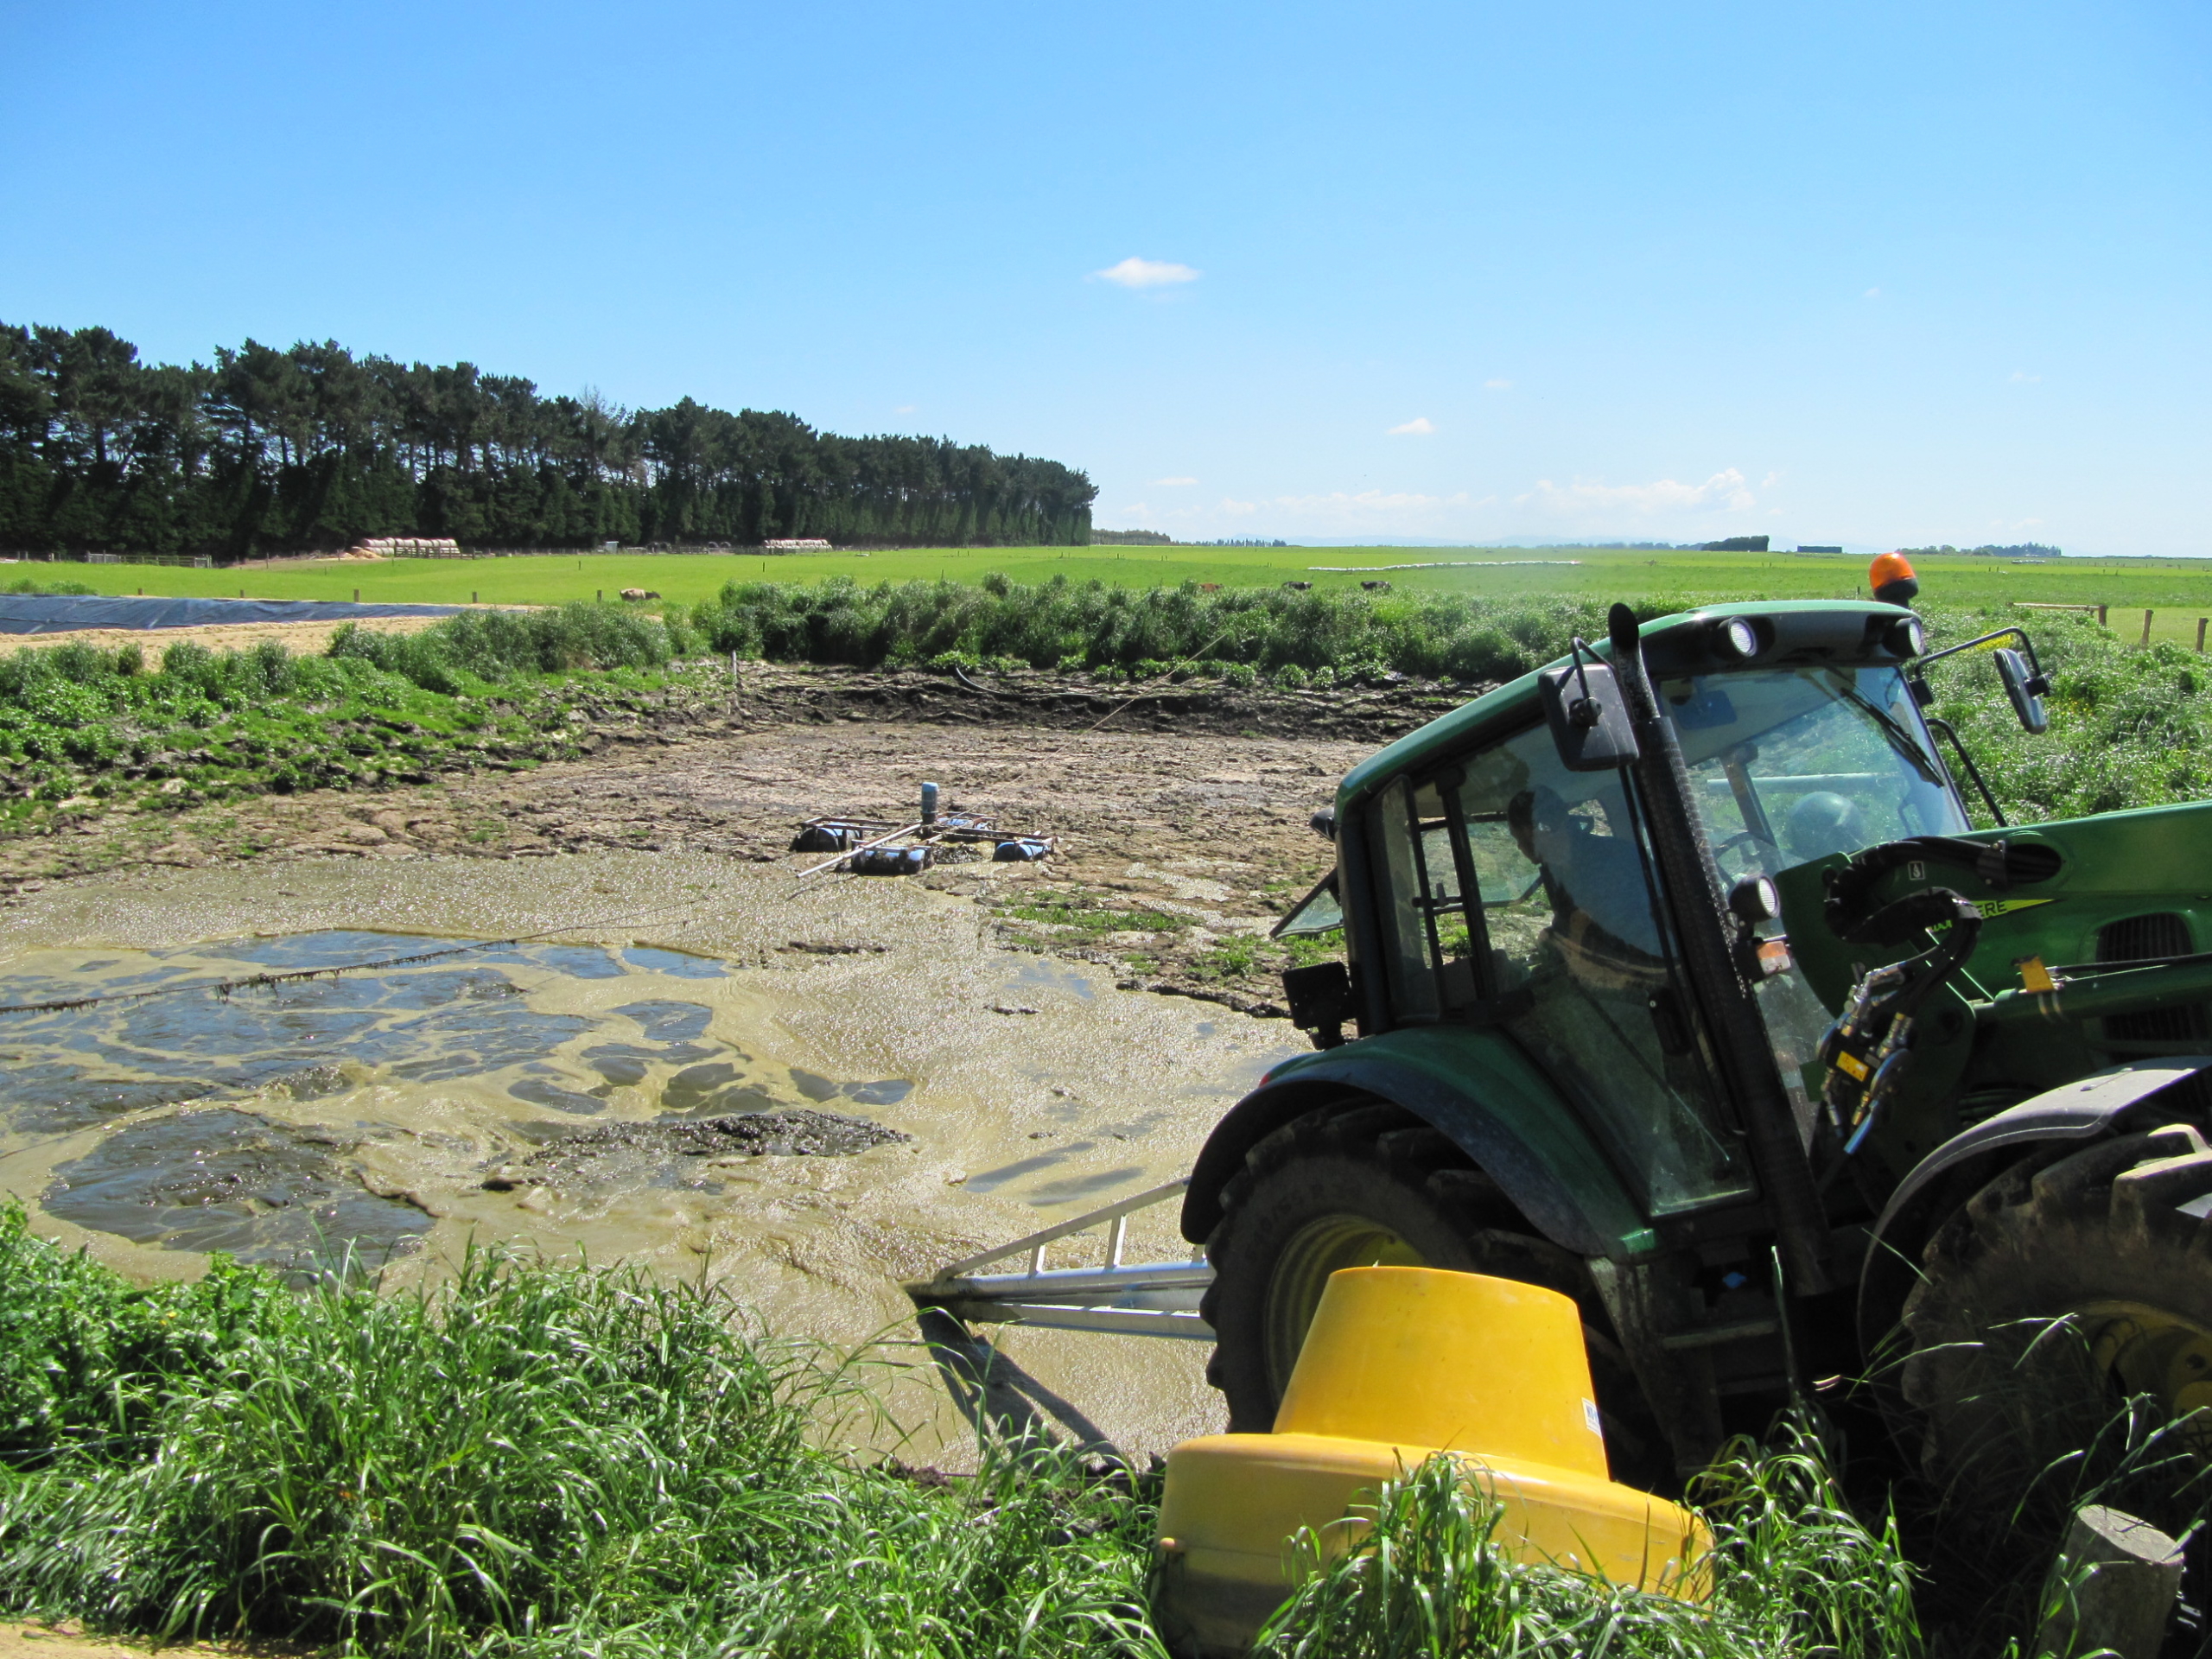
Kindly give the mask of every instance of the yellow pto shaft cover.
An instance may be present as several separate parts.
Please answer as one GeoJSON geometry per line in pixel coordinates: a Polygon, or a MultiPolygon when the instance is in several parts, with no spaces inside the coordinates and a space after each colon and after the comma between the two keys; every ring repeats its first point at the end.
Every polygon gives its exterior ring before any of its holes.
{"type": "Polygon", "coordinates": [[[1160,1624],[1172,1643],[1185,1652],[1236,1653],[1294,1587],[1291,1538],[1305,1527],[1334,1549],[1356,1548],[1367,1524],[1348,1514],[1438,1452],[1452,1453],[1501,1509],[1496,1538],[1510,1554],[1686,1598],[1701,1592],[1705,1530],[1688,1510],[1611,1480],[1577,1306],[1567,1296],[1515,1281],[1418,1268],[1377,1267],[1340,1270],[1329,1280],[1270,1433],[1211,1436],[1183,1443],[1169,1454],[1160,1519],[1160,1624]]]}

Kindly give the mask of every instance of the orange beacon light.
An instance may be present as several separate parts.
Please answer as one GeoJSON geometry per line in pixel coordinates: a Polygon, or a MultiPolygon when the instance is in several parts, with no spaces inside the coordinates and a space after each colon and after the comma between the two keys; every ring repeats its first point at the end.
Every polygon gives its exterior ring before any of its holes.
{"type": "Polygon", "coordinates": [[[1891,551],[1878,555],[1872,562],[1869,572],[1872,594],[1877,601],[1901,606],[1908,605],[1918,592],[1918,585],[1910,563],[1902,552],[1891,551]]]}

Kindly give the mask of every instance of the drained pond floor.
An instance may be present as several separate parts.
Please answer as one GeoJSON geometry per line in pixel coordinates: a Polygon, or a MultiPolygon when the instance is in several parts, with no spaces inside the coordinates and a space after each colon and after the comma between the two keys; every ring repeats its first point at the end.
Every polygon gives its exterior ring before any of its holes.
{"type": "MultiPolygon", "coordinates": [[[[849,1347],[876,1339],[899,1371],[880,1379],[911,1458],[957,1459],[971,1438],[898,1286],[948,1261],[1185,1171],[1210,1126],[1298,1034],[1203,1003],[1116,990],[1109,971],[997,948],[974,903],[913,884],[840,878],[799,886],[787,869],[688,854],[599,855],[548,861],[319,863],[83,878],[27,897],[0,924],[0,1004],[105,997],[92,1006],[0,1017],[0,1190],[32,1205],[41,1227],[143,1279],[195,1271],[216,1249],[287,1269],[346,1249],[405,1277],[493,1242],[728,1280],[772,1332],[849,1347]],[[365,964],[366,969],[213,994],[207,984],[365,964]]],[[[1140,1456],[1220,1425],[1199,1345],[1048,1332],[1001,1332],[998,1401],[1140,1456]]],[[[1133,1227],[1131,1256],[1184,1256],[1170,1205],[1133,1227]]]]}

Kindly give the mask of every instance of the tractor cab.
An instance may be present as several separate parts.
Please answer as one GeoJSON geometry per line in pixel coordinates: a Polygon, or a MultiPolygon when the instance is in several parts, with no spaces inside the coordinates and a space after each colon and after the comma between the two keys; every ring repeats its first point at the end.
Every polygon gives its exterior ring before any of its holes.
{"type": "MultiPolygon", "coordinates": [[[[1433,1026],[1493,1028],[1509,1033],[1595,1130],[1648,1215],[1662,1217],[1752,1194],[1755,1175],[1701,1021],[1681,935],[1685,908],[1709,902],[1704,892],[1671,893],[1652,836],[1656,807],[1615,744],[1596,758],[1564,708],[1602,671],[1600,697],[1618,699],[1609,643],[1499,690],[1380,753],[1344,780],[1334,814],[1340,861],[1333,882],[1286,921],[1286,933],[1344,925],[1353,969],[1326,964],[1292,985],[1295,1019],[1344,1008],[1366,1034],[1433,1026]]],[[[1966,833],[1970,820],[1923,720],[1907,670],[1921,642],[1917,621],[1891,606],[1801,605],[1717,607],[1647,625],[1640,637],[1658,704],[1677,737],[1697,841],[1727,891],[1753,953],[1780,931],[1766,881],[1788,868],[1882,842],[1966,833]]],[[[1814,1109],[1803,1077],[1831,1018],[1775,942],[1760,960],[1756,994],[1769,1046],[1801,1132],[1809,1135],[1814,1109]]]]}

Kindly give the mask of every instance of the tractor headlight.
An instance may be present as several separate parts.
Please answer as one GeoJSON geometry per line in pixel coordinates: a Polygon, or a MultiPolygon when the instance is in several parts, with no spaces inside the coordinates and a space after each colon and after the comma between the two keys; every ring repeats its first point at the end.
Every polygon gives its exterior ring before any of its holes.
{"type": "Polygon", "coordinates": [[[1926,648],[1926,633],[1924,626],[1917,617],[1910,617],[1892,625],[1884,634],[1884,643],[1891,653],[1901,658],[1911,658],[1921,655],[1926,648]]]}
{"type": "Polygon", "coordinates": [[[1715,627],[1713,636],[1713,649],[1724,658],[1735,661],[1748,660],[1757,656],[1763,647],[1759,631],[1751,620],[1740,616],[1726,620],[1715,627]]]}

